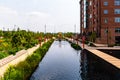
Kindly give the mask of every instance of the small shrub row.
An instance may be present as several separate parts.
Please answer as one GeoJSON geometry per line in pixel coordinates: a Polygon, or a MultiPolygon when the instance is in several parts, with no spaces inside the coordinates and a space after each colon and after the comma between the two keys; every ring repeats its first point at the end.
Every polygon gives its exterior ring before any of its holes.
{"type": "Polygon", "coordinates": [[[90,42],[86,45],[93,47],[97,47],[91,42],[90,42]]]}
{"type": "Polygon", "coordinates": [[[81,47],[78,45],[74,43],[71,43],[71,45],[74,49],[79,50],[81,50],[81,47]]]}
{"type": "Polygon", "coordinates": [[[120,44],[115,44],[115,46],[120,46],[120,44]]]}
{"type": "Polygon", "coordinates": [[[5,57],[9,55],[4,52],[0,52],[0,59],[4,58],[5,57]]]}
{"type": "Polygon", "coordinates": [[[51,41],[47,41],[49,42],[43,44],[42,47],[41,47],[35,51],[32,55],[28,57],[25,61],[21,62],[15,66],[11,66],[6,72],[4,75],[5,76],[1,79],[4,80],[29,80],[29,78],[34,71],[38,65],[39,63],[42,59],[48,50],[53,41],[52,39],[51,41]]]}

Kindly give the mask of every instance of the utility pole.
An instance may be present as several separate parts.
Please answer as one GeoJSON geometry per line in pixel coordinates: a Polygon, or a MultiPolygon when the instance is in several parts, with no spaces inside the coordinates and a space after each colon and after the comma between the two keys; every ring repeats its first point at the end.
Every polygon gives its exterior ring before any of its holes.
{"type": "Polygon", "coordinates": [[[5,28],[3,26],[3,34],[5,32],[5,28]]]}
{"type": "Polygon", "coordinates": [[[76,35],[76,23],[74,26],[74,30],[73,34],[74,32],[73,37],[73,43],[76,35]]]}
{"type": "Polygon", "coordinates": [[[14,30],[15,32],[16,25],[14,25],[14,30]]]}
{"type": "Polygon", "coordinates": [[[74,26],[74,32],[76,35],[76,23],[74,26]]]}
{"type": "Polygon", "coordinates": [[[46,23],[45,26],[45,32],[44,32],[46,35],[46,23]]]}
{"type": "Polygon", "coordinates": [[[3,31],[5,31],[5,28],[3,26],[3,31]]]}
{"type": "Polygon", "coordinates": [[[54,25],[54,38],[55,36],[55,31],[56,33],[55,27],[54,25]]]}
{"type": "Polygon", "coordinates": [[[44,27],[45,29],[44,35],[45,35],[44,39],[45,43],[47,38],[46,33],[46,23],[44,27]]]}

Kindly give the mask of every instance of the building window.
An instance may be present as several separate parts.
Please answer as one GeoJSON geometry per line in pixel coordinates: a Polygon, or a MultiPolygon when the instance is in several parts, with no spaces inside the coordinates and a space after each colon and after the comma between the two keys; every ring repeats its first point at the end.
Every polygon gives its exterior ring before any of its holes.
{"type": "Polygon", "coordinates": [[[104,21],[104,23],[108,23],[108,18],[105,18],[104,21]]]}
{"type": "Polygon", "coordinates": [[[115,9],[114,12],[116,14],[120,14],[120,9],[115,9]]]}
{"type": "Polygon", "coordinates": [[[90,18],[92,18],[92,14],[90,14],[90,18]]]}
{"type": "Polygon", "coordinates": [[[120,28],[115,28],[115,33],[120,33],[120,28]]]}
{"type": "Polygon", "coordinates": [[[89,3],[90,7],[92,5],[92,1],[90,1],[89,3]]]}
{"type": "Polygon", "coordinates": [[[108,10],[104,10],[104,14],[108,14],[108,10]]]}
{"type": "Polygon", "coordinates": [[[107,34],[108,33],[108,29],[105,29],[105,33],[107,34]]]}
{"type": "Polygon", "coordinates": [[[116,6],[120,6],[120,0],[115,0],[114,5],[116,6]]]}
{"type": "Polygon", "coordinates": [[[106,0],[104,3],[104,6],[108,6],[108,2],[106,0]]]}
{"type": "Polygon", "coordinates": [[[90,20],[90,25],[92,25],[92,22],[90,20]]]}
{"type": "Polygon", "coordinates": [[[115,21],[116,23],[120,23],[120,17],[115,17],[115,21]]]}

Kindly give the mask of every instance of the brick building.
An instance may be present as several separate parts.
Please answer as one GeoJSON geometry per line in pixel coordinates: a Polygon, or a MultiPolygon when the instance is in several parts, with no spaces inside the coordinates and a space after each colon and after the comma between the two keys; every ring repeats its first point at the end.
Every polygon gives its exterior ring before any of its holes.
{"type": "Polygon", "coordinates": [[[80,17],[81,33],[84,33],[85,32],[88,37],[89,40],[90,38],[90,36],[94,33],[96,37],[95,41],[98,43],[111,44],[120,44],[120,0],[80,0],[80,17]]]}

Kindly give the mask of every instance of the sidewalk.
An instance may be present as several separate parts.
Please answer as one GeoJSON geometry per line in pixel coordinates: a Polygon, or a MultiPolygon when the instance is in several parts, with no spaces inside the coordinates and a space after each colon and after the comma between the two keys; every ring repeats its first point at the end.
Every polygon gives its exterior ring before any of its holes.
{"type": "Polygon", "coordinates": [[[97,47],[107,47],[109,45],[105,44],[102,44],[92,43],[97,47]]]}

